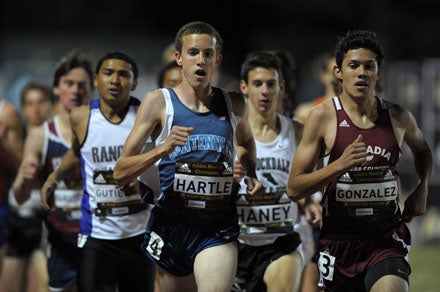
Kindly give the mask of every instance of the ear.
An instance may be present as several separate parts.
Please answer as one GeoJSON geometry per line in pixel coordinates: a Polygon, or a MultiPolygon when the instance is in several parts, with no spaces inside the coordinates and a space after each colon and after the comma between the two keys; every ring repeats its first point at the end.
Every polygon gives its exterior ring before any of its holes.
{"type": "Polygon", "coordinates": [[[378,70],[377,76],[378,74],[378,77],[380,77],[382,73],[382,69],[380,67],[378,70]]]}
{"type": "Polygon", "coordinates": [[[342,80],[342,73],[338,66],[334,66],[333,68],[334,74],[337,79],[342,80]]]}
{"type": "Polygon", "coordinates": [[[182,61],[181,54],[177,51],[175,51],[175,55],[176,63],[180,66],[182,65],[182,61]]]}
{"type": "Polygon", "coordinates": [[[280,81],[280,92],[285,92],[286,90],[286,83],[284,79],[280,81]]]}
{"type": "Polygon", "coordinates": [[[136,89],[138,82],[137,80],[134,80],[133,85],[132,83],[131,91],[134,91],[136,89]]]}
{"type": "Polygon", "coordinates": [[[94,75],[94,79],[93,83],[95,88],[98,88],[98,84],[97,80],[98,76],[97,74],[94,75]]]}
{"type": "Polygon", "coordinates": [[[240,80],[240,85],[239,85],[241,93],[246,96],[247,96],[247,85],[245,81],[244,80],[240,80]]]}
{"type": "Polygon", "coordinates": [[[59,97],[59,89],[57,85],[55,88],[54,86],[52,90],[54,95],[55,96],[59,97]]]}
{"type": "Polygon", "coordinates": [[[222,54],[218,54],[216,59],[216,63],[218,67],[219,66],[222,60],[222,54]]]}

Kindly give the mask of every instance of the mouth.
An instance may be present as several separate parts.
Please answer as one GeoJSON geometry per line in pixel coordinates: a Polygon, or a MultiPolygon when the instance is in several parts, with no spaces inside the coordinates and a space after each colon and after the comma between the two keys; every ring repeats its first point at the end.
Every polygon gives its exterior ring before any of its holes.
{"type": "Polygon", "coordinates": [[[116,95],[121,91],[117,88],[111,88],[107,91],[112,95],[116,95]]]}
{"type": "Polygon", "coordinates": [[[265,100],[259,100],[258,103],[260,106],[267,107],[270,103],[271,101],[267,99],[263,99],[265,100]]]}
{"type": "Polygon", "coordinates": [[[198,76],[202,77],[206,76],[206,72],[204,70],[200,69],[198,70],[194,73],[198,76]]]}
{"type": "Polygon", "coordinates": [[[365,89],[369,87],[369,86],[368,82],[364,81],[359,81],[361,82],[356,82],[355,85],[356,88],[361,89],[365,89]]]}

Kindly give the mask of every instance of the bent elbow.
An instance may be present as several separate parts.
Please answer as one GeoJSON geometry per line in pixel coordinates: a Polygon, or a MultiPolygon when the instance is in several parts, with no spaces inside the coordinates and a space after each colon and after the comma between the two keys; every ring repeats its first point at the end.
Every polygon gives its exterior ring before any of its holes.
{"type": "Polygon", "coordinates": [[[300,200],[305,196],[301,196],[301,192],[302,193],[296,186],[291,185],[291,182],[288,186],[287,191],[287,193],[289,197],[291,200],[296,202],[296,201],[300,200]]]}
{"type": "Polygon", "coordinates": [[[293,189],[289,189],[287,195],[288,193],[289,198],[293,201],[296,202],[304,198],[305,196],[302,195],[298,192],[293,189]]]}

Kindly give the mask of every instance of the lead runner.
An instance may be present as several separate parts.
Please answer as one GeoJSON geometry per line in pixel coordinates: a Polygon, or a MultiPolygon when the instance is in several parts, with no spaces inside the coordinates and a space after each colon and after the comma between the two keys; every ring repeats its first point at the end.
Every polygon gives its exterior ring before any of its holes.
{"type": "Polygon", "coordinates": [[[237,264],[237,240],[239,233],[238,221],[232,188],[236,147],[240,147],[241,161],[251,179],[248,186],[250,195],[262,192],[262,186],[255,175],[255,145],[247,117],[246,103],[242,94],[233,94],[211,86],[211,81],[222,59],[222,38],[215,28],[208,23],[196,21],[182,26],[176,35],[175,48],[176,61],[182,68],[182,81],[174,88],[156,90],[147,94],[142,102],[133,128],[125,143],[121,156],[117,163],[114,174],[119,187],[124,187],[146,171],[152,172],[148,176],[154,175],[155,167],[159,169],[161,192],[155,195],[155,204],[147,228],[142,248],[149,259],[157,263],[159,281],[163,291],[231,291],[237,264]],[[156,145],[152,150],[142,153],[142,148],[152,142],[156,145]],[[208,190],[213,184],[217,187],[208,190]]]}

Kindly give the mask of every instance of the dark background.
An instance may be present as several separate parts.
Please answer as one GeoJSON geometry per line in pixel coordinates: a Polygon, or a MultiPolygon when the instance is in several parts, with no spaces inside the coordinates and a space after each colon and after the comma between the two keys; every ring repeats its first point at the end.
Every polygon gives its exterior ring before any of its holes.
{"type": "Polygon", "coordinates": [[[225,41],[224,51],[225,55],[224,70],[235,71],[245,54],[252,50],[280,48],[288,50],[293,54],[299,69],[310,59],[335,43],[338,36],[351,29],[367,29],[376,31],[381,37],[386,53],[386,59],[420,59],[440,56],[439,42],[440,16],[440,1],[430,0],[406,1],[397,0],[365,1],[342,0],[338,1],[311,0],[305,1],[280,0],[262,1],[179,1],[175,3],[168,1],[123,1],[105,0],[49,1],[45,0],[11,1],[2,1],[2,34],[40,33],[71,34],[101,34],[117,36],[121,34],[136,34],[140,40],[146,36],[161,38],[172,40],[178,28],[185,23],[194,20],[202,20],[213,24],[222,35],[225,41]]]}

